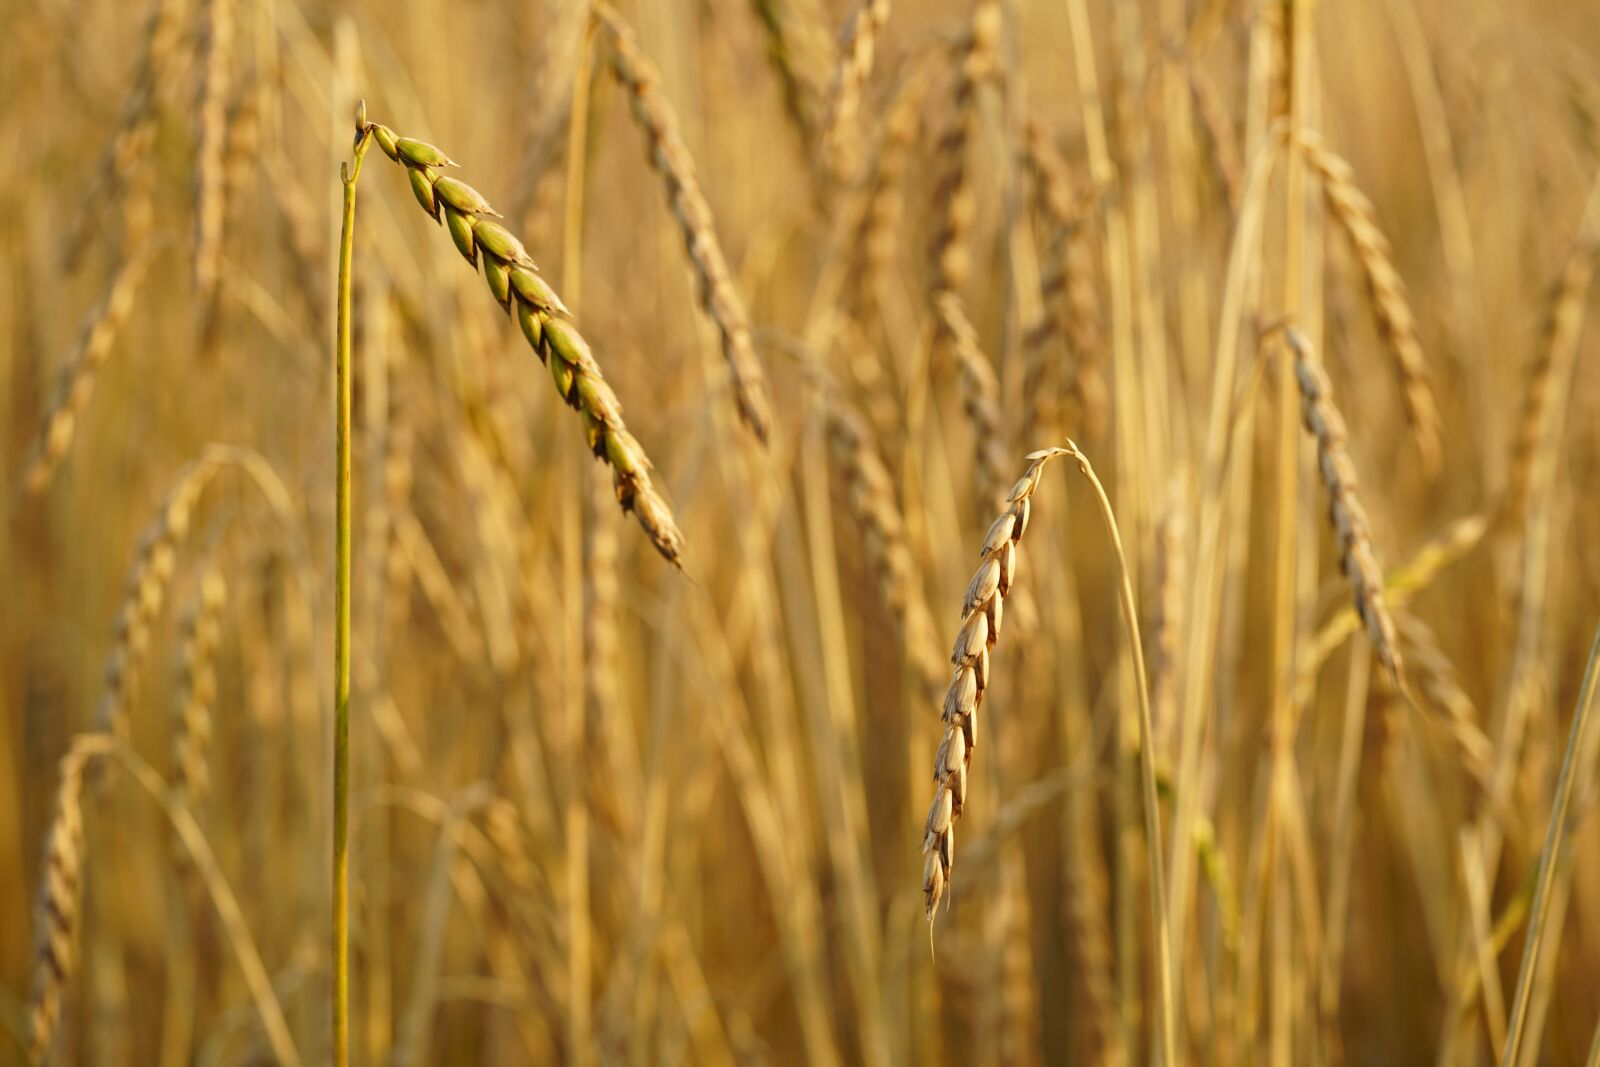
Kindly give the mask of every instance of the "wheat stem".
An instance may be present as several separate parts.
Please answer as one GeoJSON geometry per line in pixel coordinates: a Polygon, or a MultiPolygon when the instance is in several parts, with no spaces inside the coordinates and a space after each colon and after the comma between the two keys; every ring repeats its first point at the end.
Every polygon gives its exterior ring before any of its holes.
{"type": "Polygon", "coordinates": [[[353,391],[351,373],[351,290],[357,181],[371,137],[363,103],[358,104],[353,164],[341,165],[343,201],[337,298],[336,371],[336,487],[334,686],[334,799],[332,915],[333,933],[333,978],[332,985],[333,1041],[332,1060],[337,1067],[348,1064],[349,959],[348,920],[350,646],[351,642],[351,420],[353,391]]]}

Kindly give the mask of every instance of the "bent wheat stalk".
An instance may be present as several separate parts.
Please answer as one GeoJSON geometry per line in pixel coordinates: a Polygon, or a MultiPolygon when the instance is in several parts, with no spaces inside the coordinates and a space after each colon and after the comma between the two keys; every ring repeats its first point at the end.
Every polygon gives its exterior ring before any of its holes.
{"type": "Polygon", "coordinates": [[[531,347],[550,370],[558,394],[579,413],[590,450],[612,468],[614,493],[623,510],[632,513],[664,559],[681,568],[684,542],[670,509],[652,482],[650,460],[623,422],[622,407],[558,295],[538,272],[521,241],[492,219],[500,216],[476,189],[440,171],[457,165],[435,146],[400,136],[384,125],[367,126],[388,158],[404,166],[417,201],[432,218],[445,224],[457,248],[473,267],[482,261],[483,274],[496,301],[516,318],[531,347]]]}
{"type": "Polygon", "coordinates": [[[612,40],[612,68],[627,94],[636,120],[647,141],[651,163],[665,184],[670,208],[682,231],[685,247],[699,284],[703,308],[719,330],[724,357],[729,368],[740,418],[764,445],[769,441],[771,418],[765,378],[755,352],[747,312],[738,293],[717,235],[711,209],[702,191],[694,162],[681,136],[676,115],[659,87],[660,74],[641,48],[632,30],[608,4],[596,3],[594,16],[612,40]]]}

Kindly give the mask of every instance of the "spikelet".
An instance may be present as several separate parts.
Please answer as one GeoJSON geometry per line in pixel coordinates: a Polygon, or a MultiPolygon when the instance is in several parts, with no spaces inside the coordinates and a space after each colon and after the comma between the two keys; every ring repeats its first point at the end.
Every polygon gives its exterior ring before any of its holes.
{"type": "Polygon", "coordinates": [[[227,585],[219,571],[209,568],[200,579],[198,601],[188,611],[182,629],[181,649],[182,681],[174,731],[172,786],[177,796],[192,810],[197,809],[209,792],[210,783],[208,759],[213,731],[213,717],[217,688],[215,659],[221,631],[221,620],[227,599],[227,585]]]}

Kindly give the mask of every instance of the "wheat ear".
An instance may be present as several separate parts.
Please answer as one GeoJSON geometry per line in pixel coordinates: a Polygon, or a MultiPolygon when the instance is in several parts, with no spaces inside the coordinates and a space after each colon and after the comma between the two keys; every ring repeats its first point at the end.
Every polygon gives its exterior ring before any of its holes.
{"type": "Polygon", "coordinates": [[[227,186],[226,173],[227,111],[233,30],[232,0],[204,0],[200,13],[201,28],[199,48],[201,71],[196,103],[196,125],[194,275],[198,306],[205,310],[211,303],[220,275],[222,234],[227,186]]]}
{"type": "Polygon", "coordinates": [[[150,258],[151,247],[144,245],[123,258],[115,268],[102,303],[88,317],[75,350],[63,365],[56,390],[34,446],[23,479],[24,491],[37,495],[48,487],[55,471],[72,446],[77,426],[94,393],[98,374],[108,358],[117,336],[132,310],[136,293],[150,258]]]}
{"type": "Polygon", "coordinates": [[[1372,201],[1358,188],[1352,166],[1326,146],[1316,133],[1303,132],[1299,140],[1307,161],[1319,175],[1326,199],[1334,215],[1354,247],[1367,283],[1380,332],[1394,360],[1401,387],[1403,406],[1412,437],[1427,471],[1438,468],[1441,453],[1440,420],[1428,367],[1422,351],[1405,284],[1393,263],[1390,244],[1378,225],[1372,201]]]}
{"type": "Polygon", "coordinates": [[[29,1014],[29,1058],[31,1063],[42,1063],[58,1028],[62,992],[75,967],[74,942],[79,915],[84,847],[81,799],[85,767],[95,751],[87,736],[79,736],[60,760],[58,786],[53,819],[48,832],[37,900],[37,947],[29,1014]]]}
{"type": "Polygon", "coordinates": [[[1052,448],[1029,453],[1027,470],[1006,495],[1005,508],[988,530],[981,552],[981,564],[966,589],[962,611],[963,620],[950,655],[954,670],[942,707],[943,736],[934,764],[935,793],[923,829],[925,912],[930,923],[951,881],[954,859],[953,825],[963,812],[966,797],[968,768],[976,741],[976,717],[989,683],[990,654],[1001,629],[1004,601],[1013,586],[1021,541],[1030,519],[1031,501],[1045,466],[1056,457],[1070,454],[1064,449],[1052,448]]]}
{"type": "Polygon", "coordinates": [[[869,426],[841,397],[829,396],[826,402],[826,430],[835,462],[845,480],[849,509],[861,532],[869,568],[877,579],[881,599],[901,631],[901,637],[919,683],[929,698],[936,698],[943,683],[943,671],[933,650],[933,627],[922,593],[920,578],[907,540],[903,517],[896,500],[895,483],[878,455],[869,426]]]}
{"type": "Polygon", "coordinates": [[[958,371],[963,407],[973,428],[975,453],[974,478],[983,510],[988,511],[994,499],[995,487],[1003,485],[1006,452],[1004,444],[1004,421],[1000,405],[998,380],[988,359],[980,348],[976,329],[967,317],[957,296],[951,292],[941,292],[936,298],[936,309],[958,371]]]}
{"type": "Polygon", "coordinates": [[[213,733],[213,711],[217,694],[216,654],[220,637],[222,616],[227,600],[227,585],[220,572],[213,567],[200,578],[198,602],[190,609],[183,626],[181,659],[182,683],[174,733],[172,787],[187,807],[194,810],[208,793],[210,784],[208,759],[213,733]]]}
{"type": "Polygon", "coordinates": [[[1064,426],[1057,397],[1063,390],[1072,402],[1088,436],[1102,437],[1108,417],[1103,338],[1090,249],[1093,191],[1075,192],[1066,162],[1042,126],[1030,121],[1025,130],[1023,158],[1038,209],[1046,219],[1049,233],[1041,280],[1043,307],[1040,318],[1028,329],[1025,339],[1024,406],[1024,431],[1027,440],[1056,436],[1064,426]],[[1058,381],[1060,370],[1051,344],[1059,338],[1069,352],[1066,382],[1058,381]]]}
{"type": "Polygon", "coordinates": [[[1376,655],[1404,690],[1403,664],[1394,623],[1386,604],[1382,573],[1374,552],[1367,515],[1359,499],[1359,480],[1345,445],[1346,425],[1333,401],[1331,385],[1316,359],[1311,343],[1298,327],[1291,326],[1284,332],[1301,396],[1303,424],[1315,440],[1319,474],[1327,495],[1329,519],[1338,545],[1341,568],[1351,586],[1355,608],[1364,625],[1376,655]]]}
{"type": "Polygon", "coordinates": [[[844,179],[854,172],[850,152],[855,143],[862,94],[874,67],[877,44],[891,13],[891,0],[859,0],[843,32],[840,61],[829,88],[824,108],[821,133],[822,149],[836,180],[844,179]]]}
{"type": "Polygon", "coordinates": [[[977,207],[968,158],[972,140],[976,138],[980,118],[977,97],[980,86],[993,77],[998,66],[998,45],[1001,23],[1000,0],[974,0],[968,32],[959,52],[950,115],[935,150],[940,169],[933,190],[933,212],[938,222],[928,247],[932,274],[931,293],[956,292],[963,286],[970,272],[970,242],[977,207]]]}
{"type": "Polygon", "coordinates": [[[430,216],[445,223],[458,250],[475,267],[480,258],[489,289],[501,307],[514,314],[530,345],[549,369],[559,395],[580,414],[589,448],[612,468],[614,492],[623,509],[633,514],[662,556],[680,568],[684,542],[668,506],[653,484],[649,459],[624,424],[621,405],[605,379],[587,343],[571,321],[559,297],[539,273],[520,240],[490,218],[499,216],[480,193],[465,183],[441,174],[442,168],[457,165],[434,146],[399,136],[386,126],[372,124],[371,131],[386,156],[405,167],[416,199],[430,216]]]}
{"type": "Polygon", "coordinates": [[[612,68],[628,96],[636,120],[647,141],[650,160],[665,185],[670,208],[681,229],[687,253],[697,278],[703,307],[718,328],[741,419],[761,442],[769,441],[771,418],[765,377],[755,353],[747,312],[736,288],[716,232],[712,212],[701,189],[693,159],[681,137],[677,117],[660,88],[660,74],[640,46],[631,28],[607,4],[597,3],[593,11],[612,40],[612,68]]]}

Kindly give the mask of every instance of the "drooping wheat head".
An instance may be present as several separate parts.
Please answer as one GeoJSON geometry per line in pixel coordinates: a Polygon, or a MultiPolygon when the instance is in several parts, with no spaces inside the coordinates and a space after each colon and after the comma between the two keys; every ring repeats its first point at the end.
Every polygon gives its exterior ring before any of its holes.
{"type": "Polygon", "coordinates": [[[925,911],[930,924],[951,880],[954,861],[953,826],[964,810],[967,792],[968,769],[976,742],[977,715],[990,681],[990,652],[1000,634],[1005,599],[1012,589],[1018,563],[1019,545],[1028,525],[1032,499],[1045,466],[1056,457],[1069,454],[1064,449],[1052,448],[1028,454],[1028,469],[1005,496],[1005,509],[989,528],[980,553],[982,562],[968,585],[962,605],[962,622],[950,656],[954,669],[940,712],[945,731],[934,763],[935,792],[923,829],[925,911]]]}
{"type": "Polygon", "coordinates": [[[398,135],[383,125],[369,127],[385,155],[404,166],[417,201],[432,218],[445,224],[460,253],[475,267],[480,260],[490,291],[502,308],[514,314],[529,344],[548,367],[557,390],[566,403],[578,411],[589,448],[612,468],[614,492],[624,511],[631,512],[664,558],[680,567],[684,543],[668,505],[653,485],[650,460],[623,423],[622,409],[585,340],[571,320],[558,296],[541,275],[519,239],[492,219],[498,215],[478,190],[440,172],[457,165],[434,146],[398,135]]]}

